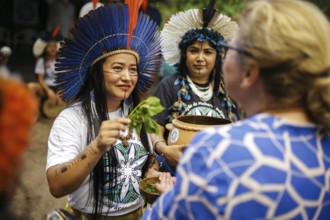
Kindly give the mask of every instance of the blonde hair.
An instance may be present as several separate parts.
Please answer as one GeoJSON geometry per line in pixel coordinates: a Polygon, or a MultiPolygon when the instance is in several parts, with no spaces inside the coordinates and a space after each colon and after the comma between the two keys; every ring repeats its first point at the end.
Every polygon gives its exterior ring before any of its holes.
{"type": "MultiPolygon", "coordinates": [[[[309,2],[300,0],[256,0],[248,3],[241,12],[238,18],[240,29],[237,35],[237,45],[241,48],[251,53],[260,66],[262,79],[267,93],[271,98],[275,100],[279,107],[303,107],[312,121],[324,128],[330,129],[330,26],[329,22],[323,13],[316,6],[309,2]]],[[[249,62],[248,57],[242,56],[243,63],[249,62]]]]}

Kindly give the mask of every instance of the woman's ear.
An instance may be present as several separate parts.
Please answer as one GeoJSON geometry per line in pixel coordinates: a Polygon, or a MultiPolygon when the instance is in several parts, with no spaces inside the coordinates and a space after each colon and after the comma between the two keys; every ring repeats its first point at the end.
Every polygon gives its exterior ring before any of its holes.
{"type": "Polygon", "coordinates": [[[248,88],[252,86],[258,82],[259,80],[260,72],[260,68],[258,64],[256,63],[253,63],[249,64],[245,69],[245,73],[243,73],[243,78],[241,83],[241,87],[244,88],[248,88]]]}

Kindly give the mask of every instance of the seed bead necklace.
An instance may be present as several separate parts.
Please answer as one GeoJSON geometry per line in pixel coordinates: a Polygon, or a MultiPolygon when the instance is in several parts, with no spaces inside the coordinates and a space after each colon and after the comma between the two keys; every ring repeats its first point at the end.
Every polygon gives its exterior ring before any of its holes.
{"type": "Polygon", "coordinates": [[[188,75],[187,74],[187,79],[189,83],[189,85],[194,94],[195,94],[203,101],[209,101],[211,98],[213,94],[213,89],[211,83],[206,87],[205,88],[203,87],[198,86],[192,81],[188,75]]]}

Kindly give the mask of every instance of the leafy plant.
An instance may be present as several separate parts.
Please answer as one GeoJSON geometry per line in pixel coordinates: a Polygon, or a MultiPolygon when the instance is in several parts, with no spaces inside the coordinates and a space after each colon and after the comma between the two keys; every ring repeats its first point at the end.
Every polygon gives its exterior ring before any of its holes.
{"type": "Polygon", "coordinates": [[[129,130],[131,130],[135,127],[137,134],[140,135],[140,132],[142,128],[143,122],[145,125],[147,134],[148,133],[154,133],[159,134],[159,128],[157,122],[151,117],[159,113],[164,110],[164,108],[161,104],[159,98],[158,98],[154,96],[149,96],[148,98],[142,101],[139,105],[135,107],[128,117],[131,121],[130,125],[128,126],[129,130]]]}
{"type": "Polygon", "coordinates": [[[149,183],[145,185],[144,190],[149,193],[156,194],[160,195],[159,194],[159,193],[156,187],[155,183],[149,183]]]}

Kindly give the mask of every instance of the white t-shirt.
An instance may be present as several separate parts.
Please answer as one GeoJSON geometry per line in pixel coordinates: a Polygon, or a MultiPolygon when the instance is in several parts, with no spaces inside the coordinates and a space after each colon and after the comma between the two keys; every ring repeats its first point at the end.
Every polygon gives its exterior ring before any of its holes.
{"type": "MultiPolygon", "coordinates": [[[[144,201],[139,191],[139,184],[142,174],[141,169],[145,163],[148,157],[148,151],[143,147],[139,137],[134,130],[127,148],[123,146],[122,142],[118,139],[115,146],[118,164],[117,171],[118,176],[117,179],[118,194],[115,198],[117,200],[110,209],[106,206],[103,207],[102,213],[112,216],[124,215],[142,206],[144,201]]],[[[68,107],[61,112],[54,122],[49,136],[47,162],[46,169],[73,159],[79,154],[88,146],[87,141],[87,123],[86,119],[83,115],[80,103],[78,103],[68,107]]],[[[80,187],[68,197],[69,202],[72,207],[84,213],[93,213],[93,200],[88,201],[89,195],[89,181],[90,177],[89,175],[80,187]]],[[[109,114],[109,119],[113,118],[122,117],[122,111],[118,110],[109,114]]],[[[104,198],[104,203],[114,200],[110,198],[104,198]]],[[[110,187],[108,183],[104,188],[105,192],[110,187]]],[[[110,177],[110,175],[105,177],[110,177]]]]}
{"type": "Polygon", "coordinates": [[[55,64],[56,60],[50,60],[45,62],[44,58],[42,57],[41,57],[37,59],[37,62],[35,68],[35,73],[45,75],[45,81],[46,85],[53,87],[55,86],[55,64]]]}

